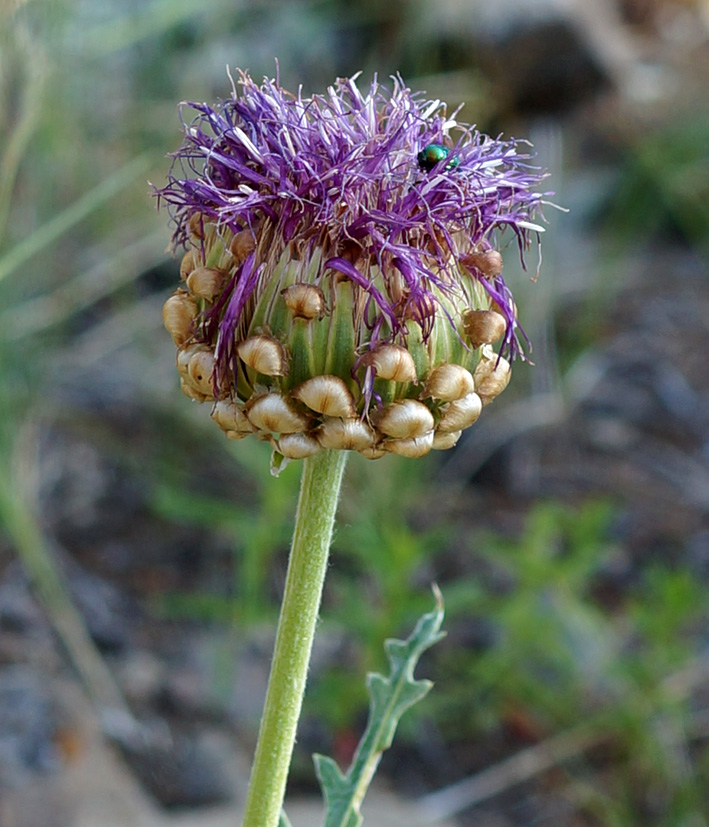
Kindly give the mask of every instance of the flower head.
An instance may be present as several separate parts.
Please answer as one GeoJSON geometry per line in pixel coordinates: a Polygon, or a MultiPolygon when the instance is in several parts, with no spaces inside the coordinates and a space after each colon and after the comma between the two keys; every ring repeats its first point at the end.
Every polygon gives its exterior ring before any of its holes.
{"type": "Polygon", "coordinates": [[[322,96],[290,95],[273,79],[259,85],[242,72],[230,99],[213,107],[196,103],[182,104],[197,115],[184,125],[184,141],[174,158],[167,185],[157,193],[174,218],[174,246],[186,248],[180,272],[186,283],[165,303],[164,320],[176,343],[183,390],[193,399],[214,401],[212,416],[233,439],[255,433],[287,458],[305,457],[323,448],[355,449],[375,459],[388,451],[418,457],[432,448],[448,448],[509,381],[509,359],[522,352],[514,302],[502,275],[499,238],[507,228],[515,235],[522,255],[541,228],[533,220],[543,201],[535,188],[546,175],[531,164],[521,142],[491,139],[445,115],[445,105],[411,93],[397,76],[387,90],[374,81],[364,95],[352,79],[340,80],[322,96]]]}

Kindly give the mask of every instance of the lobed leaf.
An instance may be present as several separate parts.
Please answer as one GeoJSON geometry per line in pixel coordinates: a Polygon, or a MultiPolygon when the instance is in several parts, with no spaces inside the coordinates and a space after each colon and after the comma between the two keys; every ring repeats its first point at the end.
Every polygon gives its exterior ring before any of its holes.
{"type": "Polygon", "coordinates": [[[429,680],[414,680],[413,672],[422,653],[444,637],[445,633],[440,631],[444,613],[440,591],[434,586],[436,605],[433,611],[421,617],[409,638],[404,641],[391,639],[386,641],[385,650],[391,671],[388,676],[377,673],[369,674],[367,682],[370,698],[370,706],[368,722],[349,768],[344,775],[333,759],[320,755],[314,755],[316,771],[324,795],[326,807],[325,827],[358,827],[362,822],[360,806],[383,753],[391,744],[399,721],[404,712],[427,694],[433,684],[429,680]]]}

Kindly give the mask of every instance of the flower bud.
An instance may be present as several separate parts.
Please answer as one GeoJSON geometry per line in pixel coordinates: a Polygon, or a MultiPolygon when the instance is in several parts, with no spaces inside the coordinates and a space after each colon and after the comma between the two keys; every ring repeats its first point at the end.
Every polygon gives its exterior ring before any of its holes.
{"type": "Polygon", "coordinates": [[[372,420],[378,430],[385,435],[402,439],[414,438],[433,430],[434,424],[433,416],[429,409],[422,403],[410,398],[394,403],[372,415],[372,420]]]}
{"type": "Polygon", "coordinates": [[[163,307],[163,323],[178,347],[184,344],[192,337],[194,321],[198,311],[197,303],[193,297],[183,290],[177,290],[165,303],[163,307]]]}
{"type": "Polygon", "coordinates": [[[244,262],[251,253],[255,250],[256,244],[252,232],[248,230],[243,230],[236,233],[230,245],[230,251],[234,259],[235,263],[240,264],[244,262]]]}
{"type": "Polygon", "coordinates": [[[321,450],[321,445],[315,437],[302,433],[291,433],[281,435],[277,443],[278,451],[285,457],[289,459],[303,459],[312,456],[321,450]]]}
{"type": "Polygon", "coordinates": [[[447,450],[455,446],[459,440],[463,430],[444,432],[438,430],[434,434],[432,449],[435,450],[447,450]]]}
{"type": "Polygon", "coordinates": [[[292,403],[284,398],[278,393],[269,393],[254,397],[248,402],[245,411],[248,419],[257,429],[283,434],[304,432],[310,424],[309,418],[298,411],[292,403]]]}
{"type": "Polygon", "coordinates": [[[507,323],[504,316],[494,310],[476,309],[468,309],[463,315],[462,319],[464,331],[468,336],[473,347],[477,348],[484,344],[491,344],[500,340],[506,331],[507,323]]]}
{"type": "Polygon", "coordinates": [[[269,376],[283,376],[288,374],[288,364],[285,349],[281,343],[273,337],[265,335],[254,335],[237,344],[237,353],[244,363],[259,373],[269,376]]]}
{"type": "Polygon", "coordinates": [[[504,316],[506,312],[511,313],[511,317],[516,320],[518,317],[518,311],[516,303],[513,300],[509,299],[508,304],[506,308],[501,304],[494,300],[491,302],[490,309],[504,316]]]}
{"type": "Polygon", "coordinates": [[[188,371],[189,363],[193,356],[195,354],[201,351],[211,351],[206,345],[193,343],[182,348],[178,351],[176,360],[178,372],[181,378],[188,379],[188,371]]]}
{"type": "Polygon", "coordinates": [[[211,301],[222,291],[226,280],[226,274],[219,270],[213,268],[199,267],[191,271],[186,280],[188,289],[196,296],[211,301]]]}
{"type": "Polygon", "coordinates": [[[487,378],[494,369],[498,356],[490,345],[483,345],[480,349],[480,357],[477,365],[474,371],[473,376],[476,387],[486,378],[487,378]]]}
{"type": "Polygon", "coordinates": [[[305,283],[297,283],[283,289],[281,293],[286,304],[296,318],[311,319],[321,319],[325,311],[325,301],[321,288],[305,283]]]}
{"type": "Polygon", "coordinates": [[[180,388],[183,393],[191,399],[199,403],[202,403],[207,400],[207,396],[196,390],[185,378],[181,377],[180,380],[180,388]]]}
{"type": "Polygon", "coordinates": [[[368,459],[378,459],[386,455],[388,452],[386,449],[377,445],[378,446],[373,446],[362,449],[358,452],[363,456],[368,459]]]}
{"type": "Polygon", "coordinates": [[[434,436],[433,430],[415,437],[402,439],[393,439],[389,440],[385,443],[387,450],[398,455],[410,458],[419,458],[429,453],[433,446],[434,436]]]}
{"type": "Polygon", "coordinates": [[[470,393],[460,399],[449,402],[442,408],[443,412],[437,430],[443,433],[458,431],[469,427],[476,422],[480,415],[483,405],[480,396],[476,393],[470,393]]]}
{"type": "Polygon", "coordinates": [[[219,400],[215,404],[211,414],[212,419],[226,432],[234,432],[245,435],[253,432],[253,428],[242,408],[234,402],[229,400],[219,400]]]}
{"type": "Polygon", "coordinates": [[[476,384],[477,392],[482,401],[482,405],[485,406],[494,400],[499,394],[503,392],[509,383],[511,376],[511,367],[508,361],[502,357],[496,357],[494,367],[482,377],[476,384]]]}
{"type": "Polygon", "coordinates": [[[450,401],[461,398],[474,390],[474,384],[473,377],[469,371],[459,365],[449,363],[440,365],[433,370],[426,379],[423,396],[425,398],[431,397],[445,401],[450,401]]]}
{"type": "Polygon", "coordinates": [[[206,398],[214,398],[213,391],[213,375],[215,367],[215,362],[214,355],[210,349],[200,349],[193,353],[187,365],[187,375],[184,380],[206,398]]]}
{"type": "Polygon", "coordinates": [[[292,396],[302,402],[312,410],[330,417],[339,417],[346,418],[353,417],[356,413],[353,396],[342,379],[336,376],[327,375],[314,377],[304,382],[292,391],[292,396]]]}
{"type": "Polygon", "coordinates": [[[195,251],[190,249],[186,252],[181,261],[180,268],[180,276],[183,281],[185,281],[190,273],[195,269],[195,251]]]}
{"type": "Polygon", "coordinates": [[[326,418],[317,431],[317,437],[322,447],[331,450],[353,450],[361,452],[374,446],[376,439],[373,431],[367,423],[357,418],[344,419],[338,418],[326,418]]]}
{"type": "Polygon", "coordinates": [[[205,237],[206,233],[206,227],[209,221],[207,217],[199,213],[194,213],[189,220],[189,231],[192,238],[199,241],[205,237]]]}
{"type": "Polygon", "coordinates": [[[501,274],[503,267],[503,262],[501,254],[496,250],[488,250],[486,251],[469,253],[461,258],[461,259],[466,266],[474,268],[481,272],[483,276],[489,279],[495,278],[501,274]]]}
{"type": "Polygon", "coordinates": [[[405,348],[398,345],[389,344],[380,346],[366,354],[363,361],[374,368],[377,376],[382,379],[399,382],[416,383],[417,379],[416,368],[414,360],[410,353],[405,348]]]}

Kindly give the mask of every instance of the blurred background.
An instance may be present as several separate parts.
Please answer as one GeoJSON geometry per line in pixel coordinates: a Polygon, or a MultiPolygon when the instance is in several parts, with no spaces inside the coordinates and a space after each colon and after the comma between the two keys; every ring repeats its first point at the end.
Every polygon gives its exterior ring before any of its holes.
{"type": "Polygon", "coordinates": [[[347,764],[366,719],[364,674],[384,668],[383,639],[408,634],[417,617],[432,606],[431,582],[440,584],[447,606],[447,640],[426,655],[416,674],[434,679],[435,691],[403,720],[395,745],[382,762],[380,788],[396,801],[391,816],[365,808],[366,824],[451,824],[487,826],[709,825],[709,150],[709,4],[704,0],[388,0],[204,0],[0,0],[0,826],[5,827],[212,824],[239,803],[260,713],[299,479],[298,462],[271,479],[267,445],[226,441],[203,409],[179,393],[173,342],[161,326],[161,306],[178,281],[178,263],[168,255],[168,216],[156,212],[148,181],[161,185],[180,138],[178,101],[210,101],[230,94],[226,65],[273,77],[277,57],[283,87],[319,93],[338,76],[401,73],[410,87],[464,108],[460,118],[491,134],[530,138],[563,212],[548,210],[541,276],[533,283],[510,249],[504,269],[534,347],[531,366],[517,363],[512,384],[453,450],[413,462],[390,455],[374,464],[354,455],[349,463],[290,793],[305,801],[317,794],[309,754],[322,751],[347,764]]]}

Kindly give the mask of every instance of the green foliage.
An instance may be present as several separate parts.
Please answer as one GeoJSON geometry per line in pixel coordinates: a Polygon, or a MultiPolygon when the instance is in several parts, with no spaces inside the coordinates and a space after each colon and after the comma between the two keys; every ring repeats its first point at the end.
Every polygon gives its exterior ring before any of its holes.
{"type": "Polygon", "coordinates": [[[679,236],[705,254],[709,254],[707,239],[709,235],[709,164],[707,160],[706,147],[709,140],[709,121],[703,113],[697,114],[693,112],[691,117],[680,117],[658,130],[650,133],[642,132],[639,137],[630,139],[626,158],[610,208],[605,217],[607,227],[619,238],[642,238],[671,233],[679,236]]]}
{"type": "Polygon", "coordinates": [[[164,519],[197,527],[224,537],[233,545],[233,590],[230,596],[194,593],[175,593],[163,595],[158,609],[165,614],[216,621],[236,621],[241,627],[273,617],[277,607],[269,597],[269,576],[272,572],[274,555],[287,550],[291,533],[298,486],[298,468],[292,466],[276,480],[262,472],[268,457],[262,450],[244,451],[245,474],[250,476],[254,494],[253,502],[241,503],[215,495],[197,494],[192,490],[189,479],[174,475],[171,483],[165,475],[156,481],[153,502],[155,513],[164,519]],[[261,464],[261,468],[249,467],[249,459],[254,464],[261,464]]]}
{"type": "Polygon", "coordinates": [[[419,580],[422,568],[442,544],[447,532],[442,525],[415,525],[411,515],[426,494],[425,476],[426,461],[415,464],[393,456],[372,468],[371,462],[354,457],[349,466],[340,508],[340,528],[335,539],[335,553],[331,578],[334,617],[348,627],[354,627],[366,641],[379,649],[392,628],[400,627],[421,613],[425,599],[419,580]],[[373,590],[372,598],[365,607],[361,599],[362,589],[373,590]]]}
{"type": "MultiPolygon", "coordinates": [[[[496,641],[484,651],[471,654],[450,652],[465,684],[465,694],[455,706],[474,729],[487,721],[494,725],[505,713],[531,714],[549,726],[570,725],[577,711],[576,700],[593,686],[599,691],[608,679],[608,665],[618,644],[612,624],[587,597],[592,575],[613,550],[605,538],[611,511],[606,503],[592,503],[576,512],[556,503],[543,503],[531,510],[523,537],[509,540],[492,535],[476,538],[473,547],[492,568],[494,586],[482,594],[476,580],[454,583],[450,606],[450,617],[479,618],[496,641]],[[476,702],[470,704],[472,692],[476,702]]],[[[455,714],[456,728],[460,720],[455,714]]]]}
{"type": "Polygon", "coordinates": [[[367,683],[370,695],[370,710],[368,722],[349,769],[343,774],[333,759],[320,755],[314,755],[317,774],[325,797],[326,807],[325,827],[357,827],[361,824],[360,805],[381,758],[382,752],[390,747],[400,718],[404,712],[428,693],[432,685],[428,680],[414,680],[413,673],[421,654],[445,636],[440,630],[443,619],[443,606],[440,593],[436,592],[437,604],[435,610],[422,617],[406,641],[390,639],[385,642],[385,649],[390,668],[390,674],[369,673],[367,683]]]}
{"type": "Polygon", "coordinates": [[[702,792],[709,780],[704,763],[691,769],[692,695],[697,683],[705,679],[706,667],[696,655],[697,639],[709,619],[709,599],[703,584],[684,570],[655,565],[643,571],[626,601],[612,610],[601,603],[593,590],[601,572],[619,550],[608,537],[613,510],[607,503],[590,503],[576,510],[554,503],[541,503],[530,511],[522,537],[510,540],[491,535],[476,538],[473,547],[490,568],[481,579],[457,582],[445,590],[453,640],[457,635],[457,624],[483,623],[488,641],[480,650],[446,649],[440,659],[439,689],[427,704],[449,736],[467,742],[502,726],[536,739],[574,728],[583,720],[597,729],[599,742],[612,741],[616,757],[612,775],[591,785],[592,770],[584,761],[569,776],[585,809],[606,824],[637,824],[637,814],[646,810],[664,815],[653,823],[670,826],[701,813],[707,818],[707,802],[702,792]]]}
{"type": "Polygon", "coordinates": [[[701,582],[688,571],[655,566],[646,573],[641,593],[635,596],[628,607],[628,614],[646,646],[652,648],[652,658],[647,659],[657,676],[676,668],[688,659],[692,651],[692,637],[686,633],[696,624],[707,604],[706,590],[701,582]]]}

